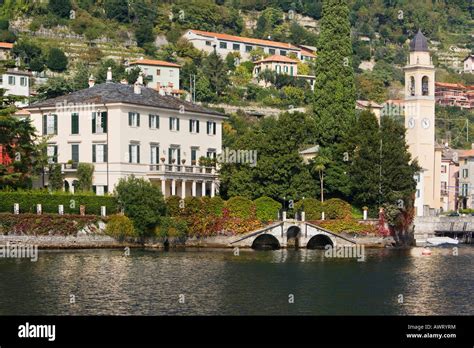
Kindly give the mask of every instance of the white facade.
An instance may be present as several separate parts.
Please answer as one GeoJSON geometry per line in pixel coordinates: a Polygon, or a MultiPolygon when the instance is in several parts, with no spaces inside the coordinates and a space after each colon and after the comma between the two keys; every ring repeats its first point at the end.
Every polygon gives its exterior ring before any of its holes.
{"type": "Polygon", "coordinates": [[[466,73],[474,73],[474,55],[469,55],[463,62],[463,71],[466,73]]]}
{"type": "Polygon", "coordinates": [[[180,66],[177,64],[155,60],[143,59],[130,63],[126,70],[129,71],[135,67],[138,67],[142,71],[144,78],[147,82],[147,86],[155,89],[165,94],[176,94],[180,89],[180,66]]]}
{"type": "Polygon", "coordinates": [[[5,95],[12,95],[29,97],[30,95],[29,88],[30,84],[30,80],[31,74],[27,72],[9,70],[1,75],[0,88],[6,89],[5,95]]]}
{"type": "MultiPolygon", "coordinates": [[[[298,59],[302,60],[302,49],[291,44],[273,41],[242,37],[232,35],[208,32],[197,30],[187,30],[183,36],[198,49],[210,53],[214,51],[223,57],[225,57],[230,53],[239,53],[242,61],[246,61],[250,60],[250,52],[255,49],[261,48],[265,54],[272,55],[289,56],[292,52],[298,59]]],[[[310,58],[311,54],[306,50],[304,53],[304,59],[307,60],[310,58]]]]}
{"type": "Polygon", "coordinates": [[[82,109],[54,106],[35,108],[34,104],[28,109],[31,113],[32,122],[40,135],[52,134],[48,150],[50,157],[57,156],[55,162],[62,164],[67,187],[71,190],[77,177],[75,163],[92,163],[95,168],[93,179],[94,190],[99,194],[112,191],[119,180],[132,174],[139,177],[148,179],[160,187],[165,196],[178,195],[183,197],[207,195],[214,196],[218,189],[218,179],[214,168],[198,166],[200,156],[215,158],[221,152],[222,142],[222,122],[226,116],[218,114],[186,111],[186,108],[171,109],[132,104],[124,102],[101,104],[83,104],[87,107],[82,109]]]}

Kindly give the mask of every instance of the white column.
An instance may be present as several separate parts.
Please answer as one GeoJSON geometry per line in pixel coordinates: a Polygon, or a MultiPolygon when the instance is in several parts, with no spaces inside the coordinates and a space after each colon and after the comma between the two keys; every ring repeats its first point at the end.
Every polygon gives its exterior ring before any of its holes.
{"type": "Polygon", "coordinates": [[[196,192],[197,194],[196,189],[196,182],[194,179],[192,182],[192,196],[195,197],[196,197],[196,192]]]}
{"type": "Polygon", "coordinates": [[[211,197],[214,197],[215,195],[215,183],[213,180],[211,183],[211,197]]]}
{"type": "Polygon", "coordinates": [[[174,179],[172,179],[171,185],[172,183],[171,190],[171,195],[174,195],[172,196],[176,195],[176,180],[174,179]]]}
{"type": "Polygon", "coordinates": [[[164,197],[166,193],[166,180],[163,178],[161,181],[161,190],[164,197]]]}
{"type": "Polygon", "coordinates": [[[182,180],[181,183],[181,198],[183,199],[185,198],[186,190],[186,180],[182,180]]]}
{"type": "Polygon", "coordinates": [[[206,194],[206,181],[203,180],[202,183],[202,196],[205,196],[206,194]]]}

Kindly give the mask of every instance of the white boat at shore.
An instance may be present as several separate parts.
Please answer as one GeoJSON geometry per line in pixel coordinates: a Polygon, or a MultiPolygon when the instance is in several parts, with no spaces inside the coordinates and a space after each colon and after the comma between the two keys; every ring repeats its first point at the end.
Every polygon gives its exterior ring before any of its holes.
{"type": "Polygon", "coordinates": [[[426,241],[427,246],[432,246],[451,245],[455,245],[459,244],[459,240],[448,237],[430,237],[432,238],[427,238],[426,241]]]}

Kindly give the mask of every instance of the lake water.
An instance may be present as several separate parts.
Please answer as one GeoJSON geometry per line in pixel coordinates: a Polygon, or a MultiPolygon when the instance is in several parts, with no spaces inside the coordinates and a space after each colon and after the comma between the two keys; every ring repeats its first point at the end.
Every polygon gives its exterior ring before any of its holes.
{"type": "Polygon", "coordinates": [[[233,250],[189,250],[183,251],[131,250],[131,256],[125,256],[121,250],[40,251],[37,263],[24,259],[0,259],[0,315],[244,315],[470,315],[474,314],[474,246],[461,245],[456,257],[451,249],[433,249],[432,256],[421,256],[421,247],[405,250],[383,249],[366,250],[367,256],[365,263],[353,259],[328,259],[320,250],[288,250],[266,251],[240,250],[240,256],[234,256],[233,250]]]}

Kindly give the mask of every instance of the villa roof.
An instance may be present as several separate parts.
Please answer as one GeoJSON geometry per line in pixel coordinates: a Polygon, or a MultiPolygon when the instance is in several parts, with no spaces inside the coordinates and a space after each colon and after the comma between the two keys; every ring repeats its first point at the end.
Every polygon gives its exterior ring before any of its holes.
{"type": "Polygon", "coordinates": [[[13,48],[13,44],[11,43],[4,42],[0,42],[0,48],[11,49],[13,48]]]}
{"type": "Polygon", "coordinates": [[[141,59],[134,61],[129,63],[129,65],[144,65],[159,66],[163,66],[180,68],[182,66],[180,65],[175,63],[163,61],[161,60],[141,59]]]}
{"type": "Polygon", "coordinates": [[[118,83],[102,83],[89,88],[84,89],[62,96],[41,101],[24,108],[30,111],[40,108],[54,107],[59,103],[81,103],[102,104],[121,103],[137,105],[176,110],[180,110],[184,108],[185,111],[219,116],[225,117],[224,114],[205,108],[199,105],[176,98],[172,96],[162,95],[154,89],[142,86],[140,94],[134,93],[134,86],[118,83]]]}
{"type": "Polygon", "coordinates": [[[277,55],[273,55],[266,58],[256,61],[255,64],[259,63],[270,62],[279,62],[284,63],[297,64],[298,62],[298,60],[293,59],[286,56],[277,55]]]}
{"type": "Polygon", "coordinates": [[[473,59],[474,59],[474,54],[471,54],[467,56],[463,61],[463,62],[470,58],[473,59]]]}
{"type": "Polygon", "coordinates": [[[296,50],[300,50],[300,48],[288,43],[253,38],[243,37],[232,35],[205,31],[190,29],[189,31],[199,35],[206,36],[223,40],[229,41],[240,42],[259,45],[290,49],[296,50]]]}
{"type": "Polygon", "coordinates": [[[429,52],[427,39],[426,38],[421,31],[419,28],[418,32],[412,40],[411,39],[410,46],[410,51],[414,51],[429,52]]]}

